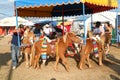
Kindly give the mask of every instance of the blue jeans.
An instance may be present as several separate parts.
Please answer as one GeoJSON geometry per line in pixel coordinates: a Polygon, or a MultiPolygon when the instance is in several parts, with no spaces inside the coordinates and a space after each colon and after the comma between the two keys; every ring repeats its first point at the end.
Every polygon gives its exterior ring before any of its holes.
{"type": "Polygon", "coordinates": [[[13,44],[11,44],[11,52],[12,62],[12,66],[17,66],[18,62],[18,61],[20,50],[19,46],[17,46],[13,44]]]}

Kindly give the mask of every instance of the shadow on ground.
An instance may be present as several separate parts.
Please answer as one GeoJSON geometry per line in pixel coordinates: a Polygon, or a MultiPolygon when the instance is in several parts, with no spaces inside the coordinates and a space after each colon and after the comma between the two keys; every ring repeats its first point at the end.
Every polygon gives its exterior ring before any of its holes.
{"type": "Polygon", "coordinates": [[[104,65],[105,65],[113,70],[119,75],[120,75],[120,60],[116,58],[115,58],[111,53],[109,57],[107,57],[108,60],[103,61],[104,65]]]}
{"type": "Polygon", "coordinates": [[[7,53],[0,53],[0,67],[6,65],[7,65],[8,61],[11,59],[11,55],[8,51],[7,53]]]}
{"type": "Polygon", "coordinates": [[[111,74],[110,77],[112,80],[120,80],[120,78],[119,78],[116,76],[111,74]]]}

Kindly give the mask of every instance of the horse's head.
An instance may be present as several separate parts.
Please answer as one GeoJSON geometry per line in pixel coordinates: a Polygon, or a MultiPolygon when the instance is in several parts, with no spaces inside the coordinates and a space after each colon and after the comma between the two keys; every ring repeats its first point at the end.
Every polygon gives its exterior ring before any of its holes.
{"type": "Polygon", "coordinates": [[[93,37],[93,32],[91,31],[87,31],[87,35],[89,38],[93,37]]]}
{"type": "Polygon", "coordinates": [[[77,43],[81,43],[83,41],[77,36],[76,35],[76,34],[72,32],[70,32],[66,33],[63,37],[64,44],[66,41],[69,41],[77,43]]]}
{"type": "Polygon", "coordinates": [[[28,38],[30,43],[33,44],[35,36],[36,35],[32,32],[29,32],[28,37],[26,38],[28,38]]]}

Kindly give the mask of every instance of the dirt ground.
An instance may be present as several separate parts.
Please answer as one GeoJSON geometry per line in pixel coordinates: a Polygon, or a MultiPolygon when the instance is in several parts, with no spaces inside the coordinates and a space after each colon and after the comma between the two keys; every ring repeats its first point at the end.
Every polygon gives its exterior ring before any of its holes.
{"type": "Polygon", "coordinates": [[[11,38],[8,36],[4,37],[0,37],[0,80],[120,80],[120,48],[118,48],[114,45],[111,46],[110,51],[111,56],[108,58],[103,62],[104,64],[103,66],[99,66],[95,61],[91,59],[92,68],[88,68],[87,65],[84,65],[84,70],[80,70],[76,65],[77,65],[75,60],[72,58],[68,58],[68,62],[70,67],[70,72],[67,72],[63,66],[59,62],[59,71],[55,72],[53,68],[54,64],[54,61],[49,62],[47,66],[43,65],[42,65],[41,69],[26,68],[25,66],[25,62],[20,62],[20,65],[16,68],[18,69],[12,70],[11,67],[11,57],[10,48],[10,44],[8,44],[8,40],[11,38]]]}

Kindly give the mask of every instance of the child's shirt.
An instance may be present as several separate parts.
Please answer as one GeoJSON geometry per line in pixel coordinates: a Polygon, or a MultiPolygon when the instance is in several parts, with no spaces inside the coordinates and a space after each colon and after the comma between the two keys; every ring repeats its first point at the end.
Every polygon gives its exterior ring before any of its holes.
{"type": "Polygon", "coordinates": [[[101,33],[100,28],[95,28],[93,31],[94,34],[100,34],[101,33]]]}

